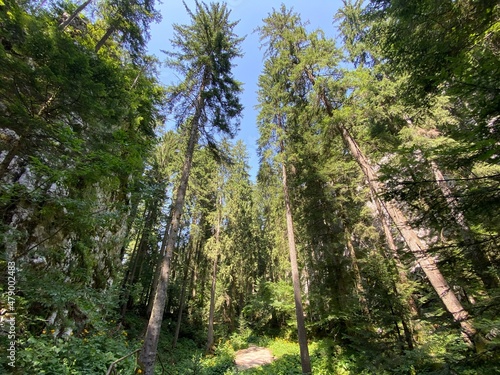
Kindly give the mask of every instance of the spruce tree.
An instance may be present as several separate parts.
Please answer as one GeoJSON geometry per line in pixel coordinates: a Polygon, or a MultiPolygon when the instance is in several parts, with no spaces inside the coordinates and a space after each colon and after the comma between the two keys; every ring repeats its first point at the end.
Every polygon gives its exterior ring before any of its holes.
{"type": "Polygon", "coordinates": [[[210,146],[215,146],[214,133],[221,132],[230,135],[235,133],[234,120],[238,118],[242,108],[237,95],[241,91],[240,85],[231,74],[232,60],[240,55],[239,45],[242,40],[235,35],[233,30],[237,23],[229,20],[230,12],[225,5],[215,4],[206,5],[196,2],[196,8],[194,13],[186,7],[191,19],[191,25],[174,25],[175,33],[172,44],[179,51],[170,53],[169,65],[177,70],[183,77],[183,82],[171,88],[170,103],[176,110],[177,123],[186,127],[186,131],[189,136],[182,173],[176,193],[165,256],[162,261],[160,274],[145,338],[140,357],[140,361],[147,375],[153,375],[157,348],[165,303],[172,256],[176,241],[195,149],[201,135],[210,146]]]}

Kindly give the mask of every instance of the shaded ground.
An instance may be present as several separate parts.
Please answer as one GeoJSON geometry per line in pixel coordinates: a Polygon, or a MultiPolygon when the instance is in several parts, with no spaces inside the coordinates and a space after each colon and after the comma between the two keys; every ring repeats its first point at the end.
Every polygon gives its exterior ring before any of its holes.
{"type": "Polygon", "coordinates": [[[259,347],[252,345],[249,348],[237,351],[235,357],[235,362],[237,366],[238,370],[244,370],[255,367],[271,363],[274,361],[274,357],[269,349],[263,347],[259,347]]]}

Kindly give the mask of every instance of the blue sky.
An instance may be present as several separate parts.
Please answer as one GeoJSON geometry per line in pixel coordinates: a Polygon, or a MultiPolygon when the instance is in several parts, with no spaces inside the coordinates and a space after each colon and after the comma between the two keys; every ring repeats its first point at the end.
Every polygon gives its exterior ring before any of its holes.
{"type": "MultiPolygon", "coordinates": [[[[259,136],[256,124],[257,111],[254,109],[257,104],[257,81],[263,66],[263,51],[259,49],[259,43],[258,36],[254,31],[274,8],[279,9],[282,3],[301,15],[303,21],[309,20],[311,29],[321,28],[327,36],[335,36],[336,29],[332,22],[333,16],[342,4],[341,0],[296,0],[292,1],[256,0],[227,0],[227,4],[231,11],[231,20],[241,20],[234,30],[239,36],[247,36],[242,44],[244,56],[236,61],[237,66],[234,70],[235,78],[244,83],[244,91],[241,98],[244,109],[239,132],[236,139],[241,139],[245,142],[249,156],[250,173],[253,180],[258,172],[258,158],[256,150],[256,142],[259,136]]],[[[181,0],[163,0],[163,4],[158,5],[163,18],[160,24],[151,25],[151,39],[148,50],[162,61],[166,58],[160,50],[170,50],[170,40],[173,34],[172,23],[189,24],[189,19],[181,0]]],[[[161,81],[165,84],[175,83],[177,79],[174,74],[165,69],[161,73],[161,81]]],[[[194,1],[187,0],[186,3],[191,10],[195,9],[194,1]]]]}

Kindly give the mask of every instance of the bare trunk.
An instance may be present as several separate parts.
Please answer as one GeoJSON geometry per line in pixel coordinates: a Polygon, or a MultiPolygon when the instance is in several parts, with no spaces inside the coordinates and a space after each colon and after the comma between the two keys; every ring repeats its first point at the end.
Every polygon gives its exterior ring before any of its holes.
{"type": "Polygon", "coordinates": [[[218,203],[219,207],[217,211],[217,219],[215,235],[215,252],[213,266],[212,278],[210,300],[210,304],[208,324],[207,344],[206,348],[206,352],[210,352],[214,344],[214,325],[215,303],[216,286],[217,276],[217,268],[219,260],[220,227],[222,218],[221,216],[222,198],[222,194],[218,199],[218,203]]]}
{"type": "Polygon", "coordinates": [[[96,45],[95,48],[95,52],[98,53],[99,51],[110,37],[114,32],[115,31],[115,27],[113,26],[109,26],[106,32],[96,45]]]}
{"type": "MultiPolygon", "coordinates": [[[[20,154],[21,151],[23,151],[25,140],[26,133],[22,132],[19,135],[19,139],[17,139],[12,147],[5,156],[0,165],[0,180],[6,175],[10,167],[10,165],[13,159],[20,154]]],[[[43,115],[44,113],[50,106],[56,98],[57,92],[55,92],[41,105],[36,114],[39,117],[43,115]]]]}
{"type": "Polygon", "coordinates": [[[302,304],[300,283],[297,259],[297,253],[295,243],[293,221],[290,201],[287,180],[287,174],[284,162],[282,165],[282,172],[284,196],[286,211],[287,233],[291,266],[293,286],[294,291],[295,307],[297,321],[298,337],[300,352],[302,371],[303,374],[311,374],[311,366],[308,348],[307,337],[305,325],[303,308],[302,304]]]}
{"type": "Polygon", "coordinates": [[[82,12],[92,1],[93,0],[87,0],[81,5],[64,21],[59,25],[60,29],[63,30],[78,16],[78,14],[82,12]]]}
{"type": "MultiPolygon", "coordinates": [[[[201,115],[204,102],[202,95],[205,86],[202,85],[197,98],[196,111],[191,123],[188,145],[186,152],[185,159],[172,213],[172,220],[170,226],[166,248],[165,256],[162,261],[158,283],[154,297],[151,314],[149,320],[143,346],[139,358],[139,362],[144,369],[145,375],[153,375],[161,326],[167,295],[167,290],[170,273],[172,255],[177,239],[181,216],[183,211],[186,192],[188,184],[192,163],[194,151],[198,140],[199,128],[199,122],[201,115]]],[[[204,76],[204,83],[206,79],[204,76]]]]}
{"type": "MultiPolygon", "coordinates": [[[[406,271],[397,252],[397,248],[384,211],[381,206],[380,202],[371,191],[373,201],[375,202],[377,208],[377,212],[383,228],[386,241],[390,251],[390,257],[394,262],[398,276],[398,282],[393,282],[393,290],[396,295],[402,295],[404,289],[409,288],[409,282],[406,273],[406,271]]],[[[412,318],[418,318],[418,308],[411,294],[407,299],[407,308],[410,316],[403,312],[400,317],[404,332],[407,345],[410,350],[414,349],[413,329],[412,318]]]]}
{"type": "Polygon", "coordinates": [[[190,267],[191,259],[192,254],[196,246],[193,240],[193,244],[188,252],[187,258],[186,262],[183,276],[183,280],[179,304],[179,309],[175,332],[174,337],[172,344],[172,348],[175,348],[178,340],[182,318],[185,302],[185,297],[188,279],[188,275],[190,267]]]}
{"type": "Polygon", "coordinates": [[[11,163],[13,159],[17,156],[20,151],[22,147],[21,144],[22,140],[22,136],[20,139],[16,140],[13,146],[8,152],[0,164],[0,179],[2,179],[6,174],[9,169],[11,163]]]}
{"type": "Polygon", "coordinates": [[[472,344],[476,331],[470,320],[469,315],[455,295],[440,271],[435,261],[428,253],[427,245],[421,241],[409,225],[404,213],[392,202],[382,202],[379,197],[381,189],[377,174],[373,169],[353,138],[345,127],[340,124],[340,129],[342,136],[352,155],[360,166],[369,182],[369,185],[376,199],[386,211],[398,230],[401,234],[406,244],[422,269],[447,310],[453,317],[455,321],[459,323],[467,341],[472,344]]]}
{"type": "Polygon", "coordinates": [[[122,290],[124,290],[125,294],[122,301],[121,318],[123,320],[127,310],[130,293],[131,280],[136,269],[138,260],[139,238],[140,236],[142,241],[142,236],[144,231],[143,227],[136,239],[136,242],[132,254],[130,264],[126,272],[122,286],[122,290]]]}
{"type": "MultiPolygon", "coordinates": [[[[200,239],[197,243],[196,248],[196,253],[194,262],[193,267],[191,272],[189,289],[190,293],[190,299],[194,301],[195,301],[197,293],[196,292],[196,283],[198,279],[198,269],[202,252],[201,251],[201,241],[200,239]]],[[[191,304],[188,313],[191,317],[193,312],[192,307],[191,304]]]]}
{"type": "Polygon", "coordinates": [[[219,258],[217,254],[213,262],[212,278],[210,298],[210,305],[208,323],[208,330],[207,339],[206,352],[212,352],[214,343],[214,323],[215,305],[216,287],[217,273],[217,269],[219,258]]]}
{"type": "Polygon", "coordinates": [[[158,283],[160,277],[160,273],[162,262],[165,256],[166,251],[166,247],[168,240],[168,236],[170,228],[171,216],[168,216],[167,222],[160,249],[154,271],[154,275],[151,282],[150,291],[146,312],[148,318],[151,314],[151,313],[158,283]]]}

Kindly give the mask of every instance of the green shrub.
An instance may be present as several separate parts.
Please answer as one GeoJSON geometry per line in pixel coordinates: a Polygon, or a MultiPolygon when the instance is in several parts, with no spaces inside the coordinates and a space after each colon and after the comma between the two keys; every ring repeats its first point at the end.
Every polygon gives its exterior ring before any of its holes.
{"type": "MultiPolygon", "coordinates": [[[[99,332],[84,338],[71,337],[65,340],[53,337],[49,334],[43,334],[38,337],[31,337],[25,342],[19,344],[24,349],[19,351],[18,366],[25,374],[50,375],[55,374],[82,375],[105,374],[112,362],[134,350],[127,342],[124,334],[116,337],[109,337],[99,332]]],[[[117,364],[117,370],[121,373],[133,373],[136,366],[135,357],[131,357],[117,364]]]]}

